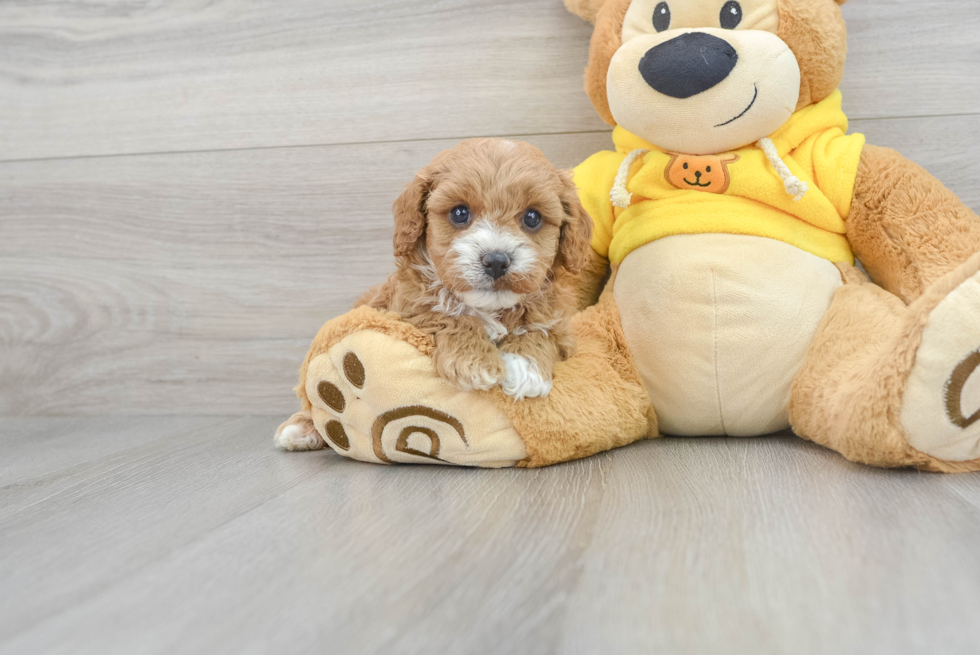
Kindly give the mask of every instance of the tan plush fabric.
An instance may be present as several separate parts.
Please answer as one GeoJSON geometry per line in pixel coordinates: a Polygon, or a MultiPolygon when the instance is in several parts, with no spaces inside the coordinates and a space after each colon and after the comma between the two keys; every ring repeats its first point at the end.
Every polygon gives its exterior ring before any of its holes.
{"type": "MultiPolygon", "coordinates": [[[[801,73],[799,109],[823,100],[837,88],[842,78],[847,52],[847,31],[839,6],[844,3],[833,0],[778,0],[779,18],[778,36],[790,46],[797,58],[801,73]]],[[[615,125],[606,94],[607,74],[613,56],[622,45],[623,21],[632,0],[605,0],[593,15],[597,2],[586,0],[565,0],[569,10],[591,22],[594,14],[595,29],[591,43],[589,63],[585,72],[585,88],[598,114],[609,124],[615,125]]]]}
{"type": "Polygon", "coordinates": [[[463,392],[436,373],[432,360],[404,341],[376,330],[357,330],[342,339],[325,353],[312,359],[309,366],[305,392],[312,403],[312,419],[319,433],[334,450],[350,458],[371,463],[431,463],[490,468],[509,467],[526,458],[526,449],[507,416],[500,410],[493,394],[471,394],[463,392]]]}
{"type": "Polygon", "coordinates": [[[607,291],[595,306],[578,315],[572,324],[578,344],[578,354],[573,358],[557,365],[553,390],[546,399],[523,402],[506,401],[502,407],[524,439],[528,456],[519,466],[538,467],[581,458],[629,444],[645,437],[658,437],[657,420],[634,366],[622,329],[619,315],[612,294],[607,291]]]}
{"type": "MultiPolygon", "coordinates": [[[[369,461],[457,463],[462,465],[535,467],[571,460],[659,435],[661,428],[681,424],[680,413],[713,415],[698,404],[713,382],[721,432],[748,433],[784,426],[787,401],[789,422],[798,435],[838,451],[852,461],[887,467],[912,466],[928,471],[980,471],[980,422],[975,420],[980,378],[980,219],[934,178],[891,151],[869,146],[862,155],[853,202],[844,217],[847,239],[876,284],[848,265],[839,265],[839,277],[826,261],[810,267],[801,249],[786,257],[784,242],[733,258],[715,252],[720,268],[693,258],[667,269],[684,251],[651,249],[651,258],[631,260],[646,251],[639,249],[610,271],[606,259],[597,255],[567,283],[583,307],[593,301],[608,274],[609,279],[598,303],[573,319],[579,354],[556,366],[553,391],[547,398],[514,403],[499,391],[463,394],[433,373],[433,340],[393,314],[362,307],[327,324],[319,333],[302,368],[297,394],[324,439],[341,454],[369,461]],[[710,361],[701,389],[666,398],[663,427],[648,394],[689,376],[701,353],[720,345],[731,361],[710,361]],[[712,337],[688,352],[671,352],[677,345],[669,339],[656,350],[657,339],[682,334],[685,327],[712,337]],[[739,262],[758,268],[756,276],[720,278],[739,262]],[[779,341],[781,350],[753,349],[752,337],[779,341]],[[798,303],[798,322],[777,321],[792,304],[798,303]],[[713,296],[705,296],[704,271],[712,281],[713,296]],[[771,265],[782,257],[791,263],[774,271],[771,265]],[[786,377],[798,369],[786,398],[786,377]]],[[[800,107],[828,98],[839,82],[846,52],[846,30],[835,0],[773,0],[779,3],[779,36],[793,49],[802,70],[800,107]]],[[[565,0],[569,9],[596,23],[585,85],[600,116],[613,123],[606,97],[606,71],[621,41],[622,22],[631,0],[565,0]]],[[[730,255],[739,235],[707,235],[726,239],[716,247],[730,255]]]]}
{"type": "Polygon", "coordinates": [[[777,240],[750,235],[708,234],[673,236],[653,242],[633,252],[619,268],[615,293],[625,334],[634,356],[634,362],[657,411],[662,433],[683,436],[721,435],[756,436],[789,428],[790,387],[836,290],[842,285],[840,271],[831,262],[777,240]]]}
{"type": "Polygon", "coordinates": [[[980,218],[930,174],[893,150],[868,145],[863,152],[855,187],[855,196],[847,222],[847,235],[855,254],[875,282],[907,302],[915,300],[934,282],[954,269],[980,250],[980,218]]]}
{"type": "Polygon", "coordinates": [[[624,18],[630,4],[630,0],[606,0],[596,16],[595,27],[590,46],[589,62],[585,72],[585,89],[600,117],[611,126],[616,124],[611,112],[606,92],[607,74],[613,56],[622,44],[622,29],[624,18]]]}
{"type": "Polygon", "coordinates": [[[399,321],[396,314],[388,312],[381,312],[365,307],[360,307],[344,315],[326,323],[316,336],[299,371],[299,381],[295,389],[303,410],[309,410],[311,405],[306,393],[306,387],[309,365],[312,359],[325,353],[342,339],[357,330],[373,330],[405,341],[424,355],[430,355],[434,349],[434,343],[430,338],[406,323],[399,321]]]}
{"type": "Polygon", "coordinates": [[[596,306],[577,316],[573,326],[578,342],[578,356],[557,366],[554,390],[548,398],[515,402],[500,391],[463,393],[436,374],[431,362],[432,341],[393,315],[362,307],[328,323],[320,332],[301,370],[302,383],[296,390],[305,408],[312,408],[313,421],[324,440],[343,456],[374,463],[444,463],[487,467],[510,466],[538,467],[584,457],[657,434],[656,418],[631,361],[611,294],[607,294],[596,306]],[[416,408],[375,433],[379,420],[404,407],[416,408]],[[355,354],[362,372],[352,377],[344,359],[355,354]],[[439,439],[439,460],[419,454],[433,452],[432,432],[439,439]],[[399,445],[404,428],[416,429],[399,445]]]}
{"type": "Polygon", "coordinates": [[[916,362],[908,380],[902,405],[901,420],[908,442],[913,447],[936,458],[953,462],[969,462],[980,458],[980,332],[976,310],[980,305],[980,272],[955,288],[930,312],[916,356],[916,362]]]}
{"type": "MultiPolygon", "coordinates": [[[[980,267],[979,254],[934,284],[914,303],[907,307],[895,296],[870,282],[852,266],[840,265],[847,284],[839,290],[822,324],[804,365],[794,382],[790,410],[791,425],[797,434],[839,452],[852,461],[883,467],[911,466],[929,471],[956,472],[980,470],[980,460],[957,462],[943,461],[915,449],[908,443],[901,418],[906,386],[932,313],[949,294],[976,275],[980,267]]],[[[942,394],[942,389],[931,389],[931,393],[942,394]]]]}
{"type": "Polygon", "coordinates": [[[609,278],[610,268],[609,261],[590,248],[590,258],[587,264],[580,270],[573,274],[565,275],[558,279],[557,284],[575,299],[577,311],[581,311],[596,304],[609,278]]]}
{"type": "Polygon", "coordinates": [[[594,22],[598,11],[605,0],[564,0],[565,5],[568,10],[581,18],[590,22],[594,22]]]}
{"type": "Polygon", "coordinates": [[[800,95],[797,110],[816,103],[826,98],[837,89],[842,79],[847,52],[847,30],[838,4],[832,0],[779,0],[779,26],[777,34],[792,50],[800,67],[801,77],[800,95]]]}

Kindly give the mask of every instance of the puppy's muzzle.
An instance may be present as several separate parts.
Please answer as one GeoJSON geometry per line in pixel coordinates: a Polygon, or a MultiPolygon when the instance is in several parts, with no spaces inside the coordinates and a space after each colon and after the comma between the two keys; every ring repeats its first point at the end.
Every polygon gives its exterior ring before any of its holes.
{"type": "Polygon", "coordinates": [[[655,46],[646,53],[639,63],[639,70],[643,78],[652,89],[672,98],[685,99],[709,90],[727,78],[736,65],[738,56],[734,48],[723,39],[701,32],[690,32],[655,46]]]}
{"type": "Polygon", "coordinates": [[[496,280],[504,276],[508,271],[511,265],[511,258],[506,252],[496,251],[483,255],[481,262],[485,272],[491,279],[496,280]]]}

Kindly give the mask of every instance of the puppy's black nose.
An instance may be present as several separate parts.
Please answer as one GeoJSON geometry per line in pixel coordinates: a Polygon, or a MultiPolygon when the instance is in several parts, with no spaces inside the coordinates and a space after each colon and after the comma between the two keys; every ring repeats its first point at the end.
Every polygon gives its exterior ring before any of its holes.
{"type": "Polygon", "coordinates": [[[511,257],[505,253],[497,251],[488,253],[482,257],[482,263],[486,274],[494,280],[498,279],[506,274],[511,264],[511,257]]]}
{"type": "Polygon", "coordinates": [[[723,39],[701,32],[689,32],[660,44],[649,50],[640,61],[639,70],[643,78],[654,90],[673,98],[686,99],[714,87],[728,77],[738,61],[738,56],[734,48],[723,39]]]}

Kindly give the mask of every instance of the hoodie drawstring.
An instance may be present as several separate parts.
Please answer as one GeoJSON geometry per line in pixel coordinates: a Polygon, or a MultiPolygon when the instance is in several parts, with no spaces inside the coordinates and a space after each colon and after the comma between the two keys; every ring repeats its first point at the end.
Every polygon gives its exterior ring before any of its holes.
{"type": "MultiPolygon", "coordinates": [[[[779,155],[776,146],[770,138],[762,138],[756,144],[764,153],[777,174],[783,182],[786,192],[791,196],[795,202],[799,202],[809,190],[807,183],[794,175],[779,155]]],[[[632,199],[632,194],[626,189],[630,171],[637,160],[646,155],[649,151],[645,149],[637,149],[630,152],[623,161],[618,170],[613,187],[610,192],[610,198],[613,206],[625,209],[629,207],[632,199]]]]}
{"type": "Polygon", "coordinates": [[[626,186],[628,181],[628,177],[632,167],[637,160],[647,154],[650,151],[643,149],[636,149],[629,153],[621,164],[615,179],[614,185],[610,193],[610,198],[613,206],[625,209],[629,207],[631,203],[632,194],[628,192],[626,186]]]}
{"type": "Polygon", "coordinates": [[[786,192],[793,197],[794,202],[799,202],[809,189],[808,185],[804,181],[793,175],[789,168],[781,158],[775,145],[770,138],[762,138],[756,144],[765,154],[770,163],[783,182],[786,192]]]}

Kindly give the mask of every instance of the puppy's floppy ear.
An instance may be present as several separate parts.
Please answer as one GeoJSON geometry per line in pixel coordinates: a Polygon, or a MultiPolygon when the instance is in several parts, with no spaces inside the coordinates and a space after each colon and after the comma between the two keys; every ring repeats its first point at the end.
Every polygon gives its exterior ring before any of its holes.
{"type": "Polygon", "coordinates": [[[560,174],[563,189],[561,195],[561,201],[565,214],[565,218],[561,226],[558,257],[556,259],[556,266],[562,266],[571,273],[577,273],[587,266],[591,258],[591,242],[593,227],[593,221],[582,205],[571,173],[563,170],[560,174]]]}
{"type": "Polygon", "coordinates": [[[417,172],[415,179],[406,188],[393,205],[393,213],[395,222],[394,251],[396,257],[403,257],[410,256],[416,252],[425,235],[426,221],[426,205],[432,184],[432,174],[427,168],[417,172]]]}

